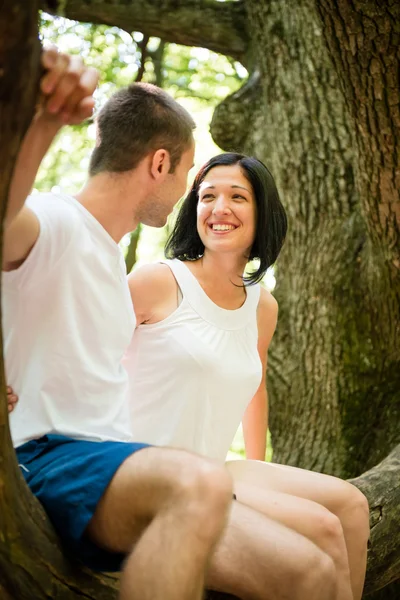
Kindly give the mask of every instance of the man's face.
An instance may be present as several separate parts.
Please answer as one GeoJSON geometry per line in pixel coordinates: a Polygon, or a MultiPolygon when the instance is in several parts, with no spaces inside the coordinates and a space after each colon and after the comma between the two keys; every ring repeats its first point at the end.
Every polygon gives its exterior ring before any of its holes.
{"type": "Polygon", "coordinates": [[[166,224],[168,216],[172,211],[176,203],[184,196],[187,186],[188,173],[193,166],[194,160],[195,145],[193,140],[191,147],[183,153],[180,160],[173,173],[166,174],[165,178],[153,192],[146,205],[146,209],[141,220],[142,223],[155,227],[162,227],[166,224]]]}

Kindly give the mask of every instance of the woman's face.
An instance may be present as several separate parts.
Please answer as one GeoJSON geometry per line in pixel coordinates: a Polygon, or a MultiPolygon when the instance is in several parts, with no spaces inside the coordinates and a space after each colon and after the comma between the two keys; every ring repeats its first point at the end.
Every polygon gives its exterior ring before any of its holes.
{"type": "Polygon", "coordinates": [[[207,174],[199,187],[199,198],[197,208],[197,227],[199,235],[206,249],[221,252],[235,252],[243,256],[247,256],[254,242],[256,222],[256,203],[251,185],[238,164],[229,166],[218,166],[211,169],[207,174]]]}

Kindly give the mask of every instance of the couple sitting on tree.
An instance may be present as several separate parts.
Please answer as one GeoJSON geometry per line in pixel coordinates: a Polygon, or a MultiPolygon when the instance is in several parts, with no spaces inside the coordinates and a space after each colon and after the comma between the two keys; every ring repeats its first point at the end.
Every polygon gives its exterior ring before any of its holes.
{"type": "Polygon", "coordinates": [[[277,321],[277,301],[258,283],[278,255],[286,233],[286,217],[271,174],[259,160],[232,153],[216,156],[201,169],[185,199],[167,247],[169,260],[140,268],[128,277],[118,242],[140,223],[162,228],[174,205],[184,194],[194,154],[193,119],[166,92],[147,84],[134,84],[112,96],[97,116],[98,135],[86,184],[76,197],[54,193],[28,196],[40,163],[62,125],[79,123],[92,113],[98,75],[76,58],[49,50],[43,53],[42,101],[21,146],[9,194],[3,253],[4,330],[7,378],[19,400],[16,404],[10,396],[12,435],[23,477],[46,510],[67,552],[94,570],[122,570],[119,598],[145,600],[201,600],[205,588],[223,591],[245,600],[360,600],[365,573],[369,510],[364,496],[351,484],[329,476],[264,462],[267,412],[265,377],[268,347],[277,321]],[[242,418],[248,460],[224,463],[227,451],[242,418]],[[259,269],[243,277],[248,260],[259,258],[259,269]]]}

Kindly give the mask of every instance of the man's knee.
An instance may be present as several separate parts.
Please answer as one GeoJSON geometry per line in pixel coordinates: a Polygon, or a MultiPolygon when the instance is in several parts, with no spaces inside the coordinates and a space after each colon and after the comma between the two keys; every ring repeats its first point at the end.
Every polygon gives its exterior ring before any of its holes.
{"type": "Polygon", "coordinates": [[[198,519],[200,517],[211,518],[213,514],[217,518],[225,517],[229,506],[232,500],[232,493],[233,485],[231,477],[225,468],[207,459],[191,455],[188,456],[179,472],[175,474],[174,487],[174,494],[177,502],[182,503],[186,506],[188,512],[193,511],[198,519]]]}

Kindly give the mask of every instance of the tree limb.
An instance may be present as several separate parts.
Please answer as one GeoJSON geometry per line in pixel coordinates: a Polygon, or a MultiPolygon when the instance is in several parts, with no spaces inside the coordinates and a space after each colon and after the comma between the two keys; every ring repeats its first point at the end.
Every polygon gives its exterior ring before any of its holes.
{"type": "Polygon", "coordinates": [[[397,534],[400,530],[400,443],[383,461],[357,478],[349,481],[359,488],[368,499],[370,507],[371,543],[368,556],[368,566],[365,593],[369,594],[400,578],[400,548],[397,534]]]}
{"type": "Polygon", "coordinates": [[[116,0],[112,2],[97,0],[69,0],[50,2],[43,0],[44,9],[51,13],[76,20],[117,26],[129,32],[140,31],[145,35],[159,37],[166,41],[191,46],[199,46],[228,55],[240,60],[246,52],[249,37],[246,26],[246,16],[243,0],[232,2],[219,2],[215,0],[129,0],[116,0]]]}

